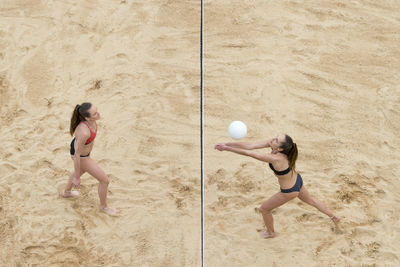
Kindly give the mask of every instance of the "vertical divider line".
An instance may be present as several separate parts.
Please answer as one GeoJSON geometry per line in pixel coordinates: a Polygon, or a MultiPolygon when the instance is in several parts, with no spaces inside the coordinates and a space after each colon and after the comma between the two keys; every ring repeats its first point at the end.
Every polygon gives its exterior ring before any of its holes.
{"type": "Polygon", "coordinates": [[[201,97],[200,104],[200,113],[201,142],[201,247],[202,267],[204,267],[204,234],[205,230],[204,225],[204,111],[203,113],[204,105],[204,87],[203,89],[204,84],[203,80],[204,76],[203,65],[204,67],[203,60],[203,38],[204,10],[204,5],[203,0],[201,0],[201,9],[200,42],[200,86],[201,97]]]}

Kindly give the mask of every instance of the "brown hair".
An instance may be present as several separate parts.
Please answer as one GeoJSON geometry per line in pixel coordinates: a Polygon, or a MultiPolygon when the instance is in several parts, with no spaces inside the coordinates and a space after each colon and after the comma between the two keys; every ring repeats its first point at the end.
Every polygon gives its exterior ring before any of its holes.
{"type": "Polygon", "coordinates": [[[75,106],[75,108],[72,114],[70,126],[70,133],[72,137],[73,135],[75,130],[79,124],[81,122],[87,120],[84,118],[89,118],[90,116],[89,109],[91,108],[92,104],[88,102],[86,102],[79,105],[79,104],[75,106]]]}
{"type": "Polygon", "coordinates": [[[298,152],[296,143],[294,143],[291,137],[285,134],[285,141],[282,142],[280,146],[280,147],[284,150],[280,152],[286,155],[287,155],[289,161],[289,165],[292,170],[295,170],[295,164],[298,156],[298,152]]]}

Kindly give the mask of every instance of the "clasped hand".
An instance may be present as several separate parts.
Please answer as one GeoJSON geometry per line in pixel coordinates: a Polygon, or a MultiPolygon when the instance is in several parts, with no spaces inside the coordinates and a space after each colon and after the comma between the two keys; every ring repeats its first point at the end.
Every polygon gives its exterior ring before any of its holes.
{"type": "Polygon", "coordinates": [[[215,145],[214,148],[215,149],[219,150],[220,151],[228,150],[227,149],[228,145],[227,147],[226,143],[219,143],[215,145]]]}

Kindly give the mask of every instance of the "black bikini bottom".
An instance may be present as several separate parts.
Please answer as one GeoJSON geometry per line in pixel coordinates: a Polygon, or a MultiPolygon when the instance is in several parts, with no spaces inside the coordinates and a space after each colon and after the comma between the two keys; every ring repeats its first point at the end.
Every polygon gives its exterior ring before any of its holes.
{"type": "Polygon", "coordinates": [[[292,188],[288,189],[281,189],[282,194],[283,193],[300,192],[300,190],[303,184],[303,181],[301,175],[298,173],[295,185],[292,188]]]}

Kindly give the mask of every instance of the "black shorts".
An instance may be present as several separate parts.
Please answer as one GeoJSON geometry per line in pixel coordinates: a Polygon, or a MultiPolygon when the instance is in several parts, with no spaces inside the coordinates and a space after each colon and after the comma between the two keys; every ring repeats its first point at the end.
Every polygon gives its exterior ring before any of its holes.
{"type": "MultiPolygon", "coordinates": [[[[72,157],[75,153],[75,149],[74,146],[75,142],[75,138],[73,138],[72,142],[71,140],[70,149],[70,153],[72,157]]],[[[80,155],[80,157],[86,157],[90,156],[90,153],[86,155],[80,155]]]]}
{"type": "Polygon", "coordinates": [[[300,190],[303,184],[303,181],[301,175],[298,173],[295,185],[292,188],[288,189],[281,189],[282,194],[283,193],[300,192],[300,190]]]}

